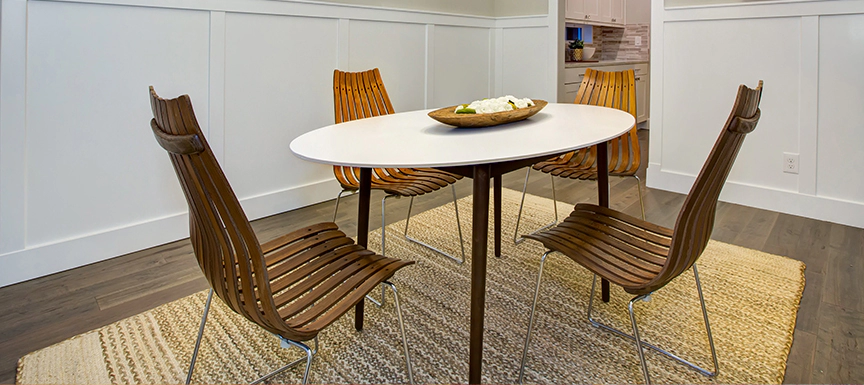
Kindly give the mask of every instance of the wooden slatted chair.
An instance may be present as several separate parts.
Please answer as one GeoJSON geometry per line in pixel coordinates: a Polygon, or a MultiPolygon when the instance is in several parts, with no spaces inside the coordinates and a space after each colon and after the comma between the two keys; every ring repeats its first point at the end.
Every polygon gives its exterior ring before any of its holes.
{"type": "Polygon", "coordinates": [[[301,362],[306,361],[303,383],[307,382],[313,356],[317,351],[317,334],[350,310],[381,283],[389,286],[393,291],[409,380],[414,382],[399,300],[394,286],[387,281],[398,270],[413,263],[375,254],[356,244],[332,223],[320,223],[291,232],[260,245],[246,216],[200,129],[188,94],[169,100],[160,98],[150,86],[150,97],[153,116],[151,127],[158,143],[168,152],[189,205],[190,235],[196,258],[211,288],[202,318],[186,382],[190,382],[213,292],[234,311],[278,337],[283,347],[294,346],[306,351],[306,358],[298,360],[260,378],[257,383],[301,362]],[[303,341],[314,340],[316,348],[313,352],[303,341]]]}
{"type": "Polygon", "coordinates": [[[615,334],[634,340],[646,383],[651,383],[642,347],[654,349],[710,377],[717,376],[718,365],[700,281],[695,263],[707,245],[713,228],[718,197],[746,135],[754,130],[760,117],[759,103],[761,98],[762,84],[761,80],[755,90],[740,85],[731,114],[688,195],[680,212],[673,230],[656,225],[610,209],[590,204],[578,204],[568,218],[555,228],[526,237],[543,243],[549,250],[542,256],[519,375],[519,383],[523,380],[526,359],[544,264],[548,255],[556,251],[565,255],[595,274],[589,303],[588,318],[591,323],[615,334]],[[644,342],[640,339],[633,304],[660,289],[692,266],[714,366],[713,372],[701,368],[654,345],[644,342]],[[628,293],[635,295],[629,303],[632,335],[595,321],[591,317],[597,275],[621,287],[628,293]]]}
{"type": "MultiPolygon", "coordinates": [[[[606,72],[588,68],[573,103],[603,106],[623,110],[636,117],[636,100],[634,71],[606,72]]],[[[518,244],[524,239],[519,236],[519,227],[529,175],[532,169],[550,174],[552,181],[554,221],[533,232],[534,233],[547,229],[558,223],[558,216],[555,192],[555,177],[586,180],[597,180],[597,150],[595,145],[591,147],[568,153],[562,156],[538,163],[527,169],[514,237],[514,242],[518,244]]],[[[637,190],[642,212],[642,219],[645,220],[645,215],[641,184],[637,175],[641,162],[640,146],[635,124],[628,132],[607,142],[610,156],[608,169],[609,175],[623,177],[634,177],[637,182],[637,190]]]]}
{"type": "MultiPolygon", "coordinates": [[[[372,175],[372,189],[385,191],[386,195],[382,200],[382,227],[381,236],[382,254],[386,255],[386,247],[385,214],[386,200],[392,198],[411,197],[403,236],[410,241],[420,244],[461,264],[465,262],[465,253],[454,183],[463,176],[429,168],[374,168],[372,175]],[[461,259],[407,235],[414,197],[436,191],[449,185],[452,192],[461,251],[461,259]]],[[[361,72],[345,72],[334,69],[334,101],[335,123],[340,123],[353,120],[394,113],[393,107],[385,87],[378,68],[361,72]]],[[[353,193],[359,191],[359,168],[352,167],[334,166],[334,174],[343,189],[337,196],[334,217],[335,222],[341,197],[347,193],[353,193]]]]}

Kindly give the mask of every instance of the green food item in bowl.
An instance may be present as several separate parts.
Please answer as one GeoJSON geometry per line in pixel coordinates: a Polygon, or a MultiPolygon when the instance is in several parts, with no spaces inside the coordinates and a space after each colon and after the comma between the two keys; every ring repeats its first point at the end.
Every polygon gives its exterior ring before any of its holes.
{"type": "Polygon", "coordinates": [[[463,107],[464,108],[460,108],[455,111],[456,114],[476,114],[476,110],[471,108],[463,107]]]}

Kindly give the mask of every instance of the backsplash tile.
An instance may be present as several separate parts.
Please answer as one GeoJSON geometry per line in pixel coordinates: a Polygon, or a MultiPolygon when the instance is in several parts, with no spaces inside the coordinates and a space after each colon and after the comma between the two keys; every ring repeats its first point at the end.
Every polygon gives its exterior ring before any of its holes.
{"type": "Polygon", "coordinates": [[[617,28],[597,26],[593,27],[593,44],[589,45],[596,47],[594,58],[602,61],[613,60],[649,60],[649,36],[650,24],[629,24],[624,28],[617,28]],[[640,36],[642,41],[640,46],[635,46],[635,37],[640,36]]]}

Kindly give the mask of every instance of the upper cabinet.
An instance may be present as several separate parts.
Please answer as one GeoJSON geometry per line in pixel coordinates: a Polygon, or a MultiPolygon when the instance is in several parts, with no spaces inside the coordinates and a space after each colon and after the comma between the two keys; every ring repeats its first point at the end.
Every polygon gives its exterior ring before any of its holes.
{"type": "Polygon", "coordinates": [[[566,0],[565,7],[565,18],[569,21],[587,24],[617,26],[623,27],[626,23],[625,16],[625,0],[566,0]]]}

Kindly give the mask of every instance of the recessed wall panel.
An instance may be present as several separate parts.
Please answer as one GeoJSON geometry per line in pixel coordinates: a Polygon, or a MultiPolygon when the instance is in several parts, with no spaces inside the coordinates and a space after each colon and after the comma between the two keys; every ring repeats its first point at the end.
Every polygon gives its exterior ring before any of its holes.
{"type": "Polygon", "coordinates": [[[818,149],[818,162],[817,195],[825,197],[864,203],[864,173],[859,171],[864,169],[864,86],[864,14],[831,16],[820,17],[819,48],[818,149]]]}
{"type": "Polygon", "coordinates": [[[208,45],[209,17],[207,12],[58,2],[30,1],[28,5],[26,165],[27,185],[27,246],[48,243],[180,213],[186,210],[185,202],[166,153],[156,143],[149,125],[151,115],[148,86],[153,85],[162,97],[171,98],[185,93],[191,96],[201,124],[206,130],[208,111],[208,45]]]}
{"type": "Polygon", "coordinates": [[[762,115],[757,130],[748,135],[729,177],[730,181],[791,191],[798,191],[798,175],[783,173],[782,152],[797,153],[799,132],[798,107],[800,44],[800,20],[796,18],[767,18],[664,23],[663,61],[662,134],[662,170],[697,176],[728,117],[740,83],[754,88],[760,79],[765,81],[761,105],[762,115]]]}
{"type": "Polygon", "coordinates": [[[432,104],[430,108],[444,107],[461,103],[469,103],[473,100],[490,97],[490,71],[491,67],[490,50],[490,34],[489,29],[464,27],[436,26],[434,30],[434,79],[432,104]]]}
{"type": "Polygon", "coordinates": [[[503,50],[501,67],[503,72],[503,85],[502,91],[504,95],[510,94],[520,98],[542,98],[555,93],[547,91],[548,79],[548,28],[511,28],[503,30],[503,50]]]}
{"type": "Polygon", "coordinates": [[[290,142],[299,135],[325,125],[333,124],[333,108],[332,73],[337,64],[337,19],[315,18],[270,15],[228,13],[226,17],[225,80],[225,147],[223,167],[238,197],[242,199],[284,190],[323,180],[331,176],[330,167],[298,159],[289,149],[290,142]]]}
{"type": "Polygon", "coordinates": [[[396,112],[423,109],[425,100],[426,32],[426,26],[422,24],[415,24],[367,21],[357,21],[351,20],[349,26],[349,37],[350,43],[349,58],[350,66],[344,71],[363,71],[374,68],[379,68],[385,85],[396,112]]]}

